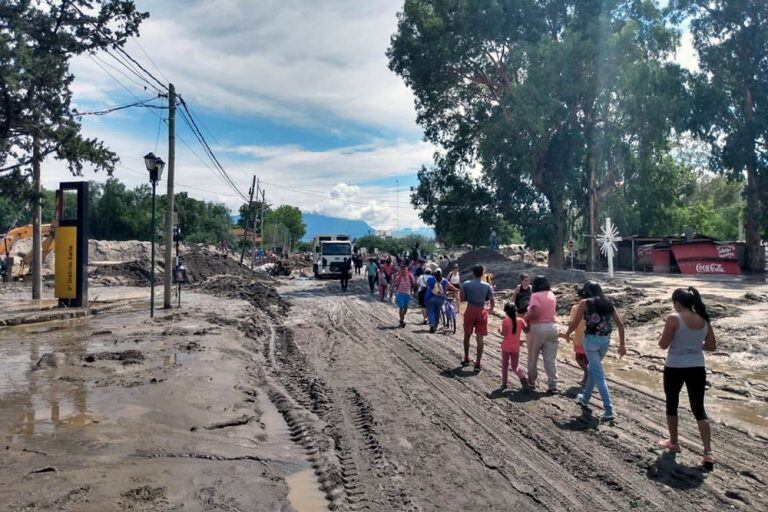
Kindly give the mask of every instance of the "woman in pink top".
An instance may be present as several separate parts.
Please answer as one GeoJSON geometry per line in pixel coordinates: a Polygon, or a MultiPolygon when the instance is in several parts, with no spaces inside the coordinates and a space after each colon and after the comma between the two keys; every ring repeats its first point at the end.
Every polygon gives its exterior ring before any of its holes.
{"type": "Polygon", "coordinates": [[[410,300],[410,293],[417,282],[405,263],[401,267],[394,280],[394,286],[396,293],[396,302],[399,309],[399,324],[401,328],[405,327],[405,315],[406,315],[410,300]]]}
{"type": "Polygon", "coordinates": [[[555,394],[559,392],[557,378],[556,358],[558,347],[558,332],[556,322],[556,298],[550,289],[550,285],[546,277],[541,275],[535,277],[532,284],[532,293],[525,319],[529,326],[530,332],[527,337],[528,341],[528,382],[531,387],[535,387],[539,354],[543,355],[545,372],[547,376],[547,394],[555,394]]]}
{"type": "Polygon", "coordinates": [[[527,325],[523,318],[517,318],[515,304],[508,303],[503,307],[507,317],[502,321],[501,332],[503,339],[501,344],[502,358],[500,391],[507,389],[509,367],[511,367],[513,373],[518,376],[522,385],[526,385],[526,377],[525,373],[519,366],[519,352],[521,335],[522,331],[527,331],[527,325]]]}

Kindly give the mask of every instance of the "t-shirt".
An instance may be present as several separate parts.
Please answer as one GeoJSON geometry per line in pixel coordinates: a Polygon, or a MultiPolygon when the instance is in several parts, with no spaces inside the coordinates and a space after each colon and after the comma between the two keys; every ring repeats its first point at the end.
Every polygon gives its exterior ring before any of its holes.
{"type": "Polygon", "coordinates": [[[530,286],[527,288],[523,288],[520,285],[515,296],[514,303],[518,314],[524,315],[527,311],[530,300],[532,294],[532,290],[530,286]]]}
{"type": "Polygon", "coordinates": [[[409,270],[406,274],[404,278],[402,273],[398,273],[395,278],[394,284],[398,293],[410,294],[411,290],[415,283],[415,279],[409,270]]]}
{"type": "Polygon", "coordinates": [[[525,318],[530,324],[549,323],[555,322],[556,316],[556,297],[550,290],[533,293],[531,297],[525,318]]]}
{"type": "MultiPolygon", "coordinates": [[[[582,347],[585,333],[585,329],[586,325],[584,320],[582,316],[576,329],[573,333],[573,343],[574,347],[582,347]]],[[[579,305],[577,304],[571,308],[570,314],[569,323],[574,321],[577,317],[577,312],[579,305]]]]}
{"type": "Polygon", "coordinates": [[[489,284],[478,279],[473,279],[463,283],[461,287],[461,292],[466,301],[469,305],[483,307],[485,306],[485,302],[490,300],[493,296],[493,290],[489,284]]]}
{"type": "Polygon", "coordinates": [[[588,299],[586,312],[584,316],[585,324],[585,331],[587,334],[601,336],[610,336],[612,329],[612,312],[602,314],[598,312],[595,301],[597,299],[588,299]]]}
{"type": "Polygon", "coordinates": [[[425,289],[427,286],[427,280],[431,277],[427,274],[421,274],[418,278],[416,282],[419,289],[420,290],[425,289]]]}
{"type": "Polygon", "coordinates": [[[378,280],[379,286],[387,287],[388,283],[386,279],[386,275],[383,269],[379,269],[378,272],[378,280]]]}
{"type": "Polygon", "coordinates": [[[519,317],[516,318],[516,332],[512,332],[513,323],[511,318],[507,317],[502,321],[502,333],[503,339],[501,345],[501,350],[507,352],[519,352],[521,334],[527,325],[523,319],[519,317]]]}
{"type": "MultiPolygon", "coordinates": [[[[436,278],[433,276],[429,276],[426,282],[426,288],[427,290],[424,297],[425,301],[434,296],[432,290],[436,284],[436,278]]],[[[448,283],[447,279],[443,278],[440,283],[443,293],[443,297],[445,294],[445,287],[448,283]]]]}
{"type": "Polygon", "coordinates": [[[366,267],[366,271],[368,276],[376,276],[377,274],[377,265],[373,262],[369,262],[366,267]]]}

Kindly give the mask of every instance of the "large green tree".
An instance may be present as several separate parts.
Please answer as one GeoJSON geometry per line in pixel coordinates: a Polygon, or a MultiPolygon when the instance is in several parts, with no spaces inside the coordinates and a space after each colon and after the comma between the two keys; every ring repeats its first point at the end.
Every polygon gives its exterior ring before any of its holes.
{"type": "Polygon", "coordinates": [[[739,179],[746,178],[746,219],[747,266],[753,270],[762,270],[763,264],[760,254],[761,221],[764,217],[766,209],[761,184],[768,183],[768,3],[764,0],[674,0],[670,7],[681,19],[688,16],[695,49],[698,50],[701,73],[692,84],[696,100],[692,118],[692,127],[701,138],[709,143],[712,149],[711,168],[739,179]]]}
{"type": "Polygon", "coordinates": [[[33,298],[40,299],[41,287],[41,166],[47,155],[65,161],[73,174],[80,174],[86,162],[98,169],[111,171],[118,157],[96,139],[84,137],[71,106],[73,76],[69,71],[69,61],[72,56],[124,44],[127,38],[138,33],[140,22],[149,15],[137,11],[132,0],[63,0],[59,1],[25,0],[5,0],[0,3],[0,160],[3,171],[21,168],[30,175],[33,185],[31,196],[34,229],[33,280],[33,298]]]}
{"type": "Polygon", "coordinates": [[[439,0],[406,0],[389,52],[390,66],[415,93],[418,118],[427,138],[443,149],[437,160],[442,170],[478,163],[505,219],[522,229],[527,238],[546,239],[552,266],[562,266],[568,214],[573,208],[585,210],[589,233],[594,236],[598,227],[599,199],[618,185],[633,171],[633,161],[644,159],[651,163],[660,161],[675,117],[669,105],[657,110],[665,97],[678,98],[682,93],[680,67],[667,63],[678,37],[651,0],[554,0],[546,2],[519,0],[478,0],[471,2],[450,2],[439,0]]]}
{"type": "Polygon", "coordinates": [[[306,226],[302,218],[301,210],[297,207],[286,205],[281,205],[266,216],[264,230],[266,235],[270,234],[266,224],[273,225],[282,225],[287,229],[291,246],[300,240],[304,235],[306,231],[306,226]]]}

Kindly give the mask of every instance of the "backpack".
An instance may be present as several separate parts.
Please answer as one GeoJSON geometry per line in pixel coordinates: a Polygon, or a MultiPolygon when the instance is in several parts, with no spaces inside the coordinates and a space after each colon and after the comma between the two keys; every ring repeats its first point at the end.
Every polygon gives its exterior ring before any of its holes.
{"type": "Polygon", "coordinates": [[[442,284],[436,280],[436,282],[431,291],[433,295],[437,296],[441,296],[443,295],[443,291],[442,284]]]}

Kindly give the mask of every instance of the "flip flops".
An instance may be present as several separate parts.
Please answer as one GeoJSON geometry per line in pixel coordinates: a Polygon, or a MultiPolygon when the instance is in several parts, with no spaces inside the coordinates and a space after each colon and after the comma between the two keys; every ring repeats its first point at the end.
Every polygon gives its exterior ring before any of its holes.
{"type": "Polygon", "coordinates": [[[680,453],[681,449],[679,443],[674,443],[669,439],[663,439],[658,441],[657,440],[657,445],[662,448],[669,451],[676,453],[680,453]]]}

